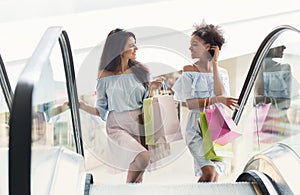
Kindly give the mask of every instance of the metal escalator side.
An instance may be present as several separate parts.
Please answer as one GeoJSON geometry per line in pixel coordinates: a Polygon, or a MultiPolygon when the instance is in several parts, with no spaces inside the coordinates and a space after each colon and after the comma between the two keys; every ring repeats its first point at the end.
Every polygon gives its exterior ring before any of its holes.
{"type": "MultiPolygon", "coordinates": [[[[268,176],[272,181],[274,186],[276,186],[277,191],[281,194],[300,194],[300,188],[297,179],[298,175],[297,170],[300,170],[300,160],[299,155],[292,148],[285,144],[280,143],[265,151],[256,155],[251,158],[247,164],[244,170],[246,174],[250,170],[256,170],[268,176]]],[[[240,181],[245,181],[244,179],[240,181]]]]}
{"type": "Polygon", "coordinates": [[[8,159],[9,163],[8,169],[9,175],[9,194],[14,195],[21,194],[25,195],[34,194],[62,193],[67,194],[88,194],[87,189],[92,181],[92,176],[85,173],[84,160],[84,155],[81,137],[81,132],[78,108],[78,102],[75,81],[74,69],[71,48],[67,34],[61,27],[49,27],[43,36],[20,76],[16,86],[11,112],[10,122],[8,159]],[[54,164],[49,163],[46,159],[52,159],[54,164]],[[38,131],[32,131],[35,127],[38,131]],[[62,103],[67,102],[68,106],[62,103]]]}

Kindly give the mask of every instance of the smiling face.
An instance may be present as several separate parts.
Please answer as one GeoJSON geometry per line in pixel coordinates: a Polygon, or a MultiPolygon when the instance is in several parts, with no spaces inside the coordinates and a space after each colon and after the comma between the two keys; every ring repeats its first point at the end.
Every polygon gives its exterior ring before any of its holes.
{"type": "Polygon", "coordinates": [[[136,45],[136,41],[133,37],[129,37],[126,44],[124,48],[124,52],[122,53],[122,57],[129,60],[129,59],[134,60],[136,59],[136,50],[138,50],[138,47],[136,45]]]}
{"type": "Polygon", "coordinates": [[[203,39],[202,39],[195,35],[193,35],[190,42],[190,46],[189,48],[191,52],[191,55],[192,59],[198,58],[202,58],[206,56],[208,48],[209,48],[209,44],[206,44],[203,39]]]}

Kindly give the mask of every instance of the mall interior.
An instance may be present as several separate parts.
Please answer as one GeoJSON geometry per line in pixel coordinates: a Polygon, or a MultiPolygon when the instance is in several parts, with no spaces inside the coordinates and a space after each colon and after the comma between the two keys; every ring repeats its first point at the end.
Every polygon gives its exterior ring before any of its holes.
{"type": "Polygon", "coordinates": [[[56,0],[28,0],[24,1],[10,0],[0,0],[0,80],[2,92],[0,96],[0,195],[46,195],[75,194],[73,195],[149,194],[179,195],[192,194],[300,194],[298,179],[300,168],[300,72],[297,59],[300,63],[300,7],[295,0],[277,1],[248,0],[239,2],[234,0],[222,1],[184,0],[91,0],[87,1],[71,0],[60,1],[56,0]],[[238,99],[239,108],[234,110],[223,107],[223,120],[228,121],[222,128],[229,130],[218,137],[229,135],[235,131],[239,135],[231,140],[221,144],[213,139],[214,150],[223,158],[222,163],[224,170],[219,176],[218,182],[197,183],[198,178],[194,173],[194,161],[185,141],[186,136],[185,132],[189,110],[186,103],[173,100],[180,127],[177,132],[182,138],[163,143],[167,146],[168,154],[146,169],[141,183],[126,183],[127,170],[122,169],[110,163],[110,156],[117,155],[126,157],[126,153],[106,155],[105,150],[113,142],[106,132],[106,121],[79,108],[79,100],[94,106],[97,99],[96,86],[100,56],[108,33],[113,29],[120,28],[134,33],[136,37],[137,59],[148,66],[151,80],[162,78],[164,85],[153,98],[163,96],[173,97],[172,85],[181,77],[183,66],[194,63],[189,50],[191,35],[195,26],[203,23],[219,25],[223,32],[225,42],[219,54],[218,65],[228,71],[230,95],[238,99]],[[281,57],[268,55],[276,48],[281,48],[283,52],[281,57]],[[270,60],[275,67],[270,68],[270,60]]]}

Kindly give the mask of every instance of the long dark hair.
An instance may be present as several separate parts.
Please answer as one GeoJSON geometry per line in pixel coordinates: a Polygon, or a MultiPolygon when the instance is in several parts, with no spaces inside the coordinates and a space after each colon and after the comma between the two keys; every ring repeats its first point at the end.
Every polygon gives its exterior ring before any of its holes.
{"type": "MultiPolygon", "coordinates": [[[[123,29],[117,28],[109,32],[106,40],[101,57],[99,67],[99,71],[104,70],[111,72],[119,72],[121,69],[121,55],[124,51],[125,46],[129,38],[132,37],[136,40],[136,39],[135,35],[131,32],[125,30],[123,29]]],[[[131,69],[136,78],[146,86],[148,86],[149,82],[149,71],[147,67],[143,64],[135,60],[130,59],[128,63],[128,65],[131,69]]]]}

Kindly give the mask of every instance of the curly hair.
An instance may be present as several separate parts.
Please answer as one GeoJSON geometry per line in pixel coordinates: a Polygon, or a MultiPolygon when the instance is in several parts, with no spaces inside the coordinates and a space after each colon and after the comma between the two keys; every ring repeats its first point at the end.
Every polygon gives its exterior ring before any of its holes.
{"type": "Polygon", "coordinates": [[[197,36],[203,40],[205,41],[203,42],[213,45],[217,45],[221,51],[222,46],[225,42],[225,38],[223,36],[223,32],[220,28],[220,26],[211,24],[201,23],[203,24],[198,25],[194,25],[195,29],[195,30],[192,34],[192,36],[197,36]]]}

